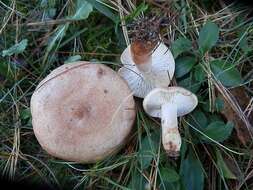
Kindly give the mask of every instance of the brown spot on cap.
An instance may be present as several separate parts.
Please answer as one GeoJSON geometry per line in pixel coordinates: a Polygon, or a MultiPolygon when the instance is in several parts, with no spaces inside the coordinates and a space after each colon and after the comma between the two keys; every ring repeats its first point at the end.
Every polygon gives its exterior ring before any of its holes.
{"type": "Polygon", "coordinates": [[[104,74],[105,76],[105,70],[104,70],[100,67],[97,72],[98,79],[99,78],[101,78],[104,74]]]}
{"type": "Polygon", "coordinates": [[[82,119],[85,115],[86,117],[89,116],[91,107],[90,109],[90,107],[89,107],[79,107],[75,109],[73,109],[73,116],[77,118],[82,119]]]}

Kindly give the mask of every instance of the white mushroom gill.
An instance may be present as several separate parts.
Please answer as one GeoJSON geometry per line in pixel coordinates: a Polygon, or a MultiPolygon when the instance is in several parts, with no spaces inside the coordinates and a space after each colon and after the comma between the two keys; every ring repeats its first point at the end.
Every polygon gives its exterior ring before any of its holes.
{"type": "Polygon", "coordinates": [[[169,85],[172,78],[174,74],[175,68],[175,62],[171,52],[170,51],[167,46],[162,43],[160,43],[158,47],[153,51],[151,56],[147,59],[145,64],[136,64],[133,59],[131,55],[130,45],[125,49],[121,56],[121,60],[123,67],[119,69],[119,73],[127,82],[130,88],[136,97],[144,98],[153,88],[158,87],[166,87],[169,85]]]}
{"type": "Polygon", "coordinates": [[[143,103],[143,107],[146,113],[153,117],[157,117],[161,118],[162,134],[162,139],[163,147],[170,157],[175,157],[179,155],[181,144],[181,138],[178,129],[178,122],[177,117],[185,115],[191,112],[197,105],[198,101],[196,95],[185,89],[181,87],[168,87],[166,88],[156,88],[149,92],[144,99],[143,103]]]}

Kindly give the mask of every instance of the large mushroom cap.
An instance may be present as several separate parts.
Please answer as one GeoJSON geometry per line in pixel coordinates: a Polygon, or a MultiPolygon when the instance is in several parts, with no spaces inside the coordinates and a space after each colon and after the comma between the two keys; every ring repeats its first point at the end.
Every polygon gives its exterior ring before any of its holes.
{"type": "Polygon", "coordinates": [[[53,71],[39,84],[31,98],[31,106],[33,130],[41,146],[50,154],[56,157],[71,161],[86,163],[94,162],[103,158],[117,151],[125,141],[131,130],[135,117],[135,103],[131,91],[128,87],[127,83],[113,70],[101,64],[94,64],[86,62],[77,62],[63,65],[53,71]]]}
{"type": "Polygon", "coordinates": [[[151,69],[152,74],[153,75],[149,76],[153,78],[147,82],[142,74],[138,69],[135,64],[132,58],[130,49],[130,45],[125,49],[121,56],[121,61],[124,67],[123,66],[120,70],[119,68],[119,74],[127,81],[130,88],[134,93],[136,97],[144,98],[153,88],[158,87],[166,87],[169,85],[174,73],[175,69],[175,62],[172,54],[168,48],[167,46],[162,43],[159,44],[159,45],[152,54],[152,71],[151,69]]]}
{"type": "Polygon", "coordinates": [[[191,112],[197,105],[198,101],[196,95],[195,95],[191,92],[181,87],[169,87],[167,88],[156,88],[151,91],[145,98],[143,102],[143,105],[144,109],[150,116],[155,117],[161,117],[161,106],[166,103],[171,103],[176,104],[177,108],[177,117],[182,116],[187,114],[191,112]]]}

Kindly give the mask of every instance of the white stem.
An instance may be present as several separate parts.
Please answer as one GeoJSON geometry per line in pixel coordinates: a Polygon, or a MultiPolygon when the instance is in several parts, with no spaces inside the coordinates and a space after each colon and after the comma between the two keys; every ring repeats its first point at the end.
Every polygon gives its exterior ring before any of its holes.
{"type": "Polygon", "coordinates": [[[181,137],[178,130],[177,111],[177,105],[172,103],[166,103],[162,105],[161,110],[162,133],[162,141],[164,148],[170,157],[175,157],[179,155],[179,153],[181,145],[181,137]]]}
{"type": "Polygon", "coordinates": [[[150,56],[150,57],[145,63],[141,64],[135,64],[138,69],[144,76],[149,73],[151,72],[152,64],[152,56],[150,56]]]}
{"type": "Polygon", "coordinates": [[[149,73],[150,71],[151,73],[152,63],[152,52],[153,54],[152,50],[149,54],[150,55],[141,55],[135,54],[131,48],[132,46],[130,48],[130,54],[133,60],[135,62],[134,60],[139,61],[139,63],[135,63],[136,66],[140,72],[144,75],[149,73]]]}
{"type": "Polygon", "coordinates": [[[157,77],[153,71],[152,73],[152,58],[150,55],[150,59],[144,64],[136,64],[136,65],[138,69],[141,73],[145,80],[146,81],[147,81],[151,84],[155,86],[156,86],[156,79],[157,77]]]}

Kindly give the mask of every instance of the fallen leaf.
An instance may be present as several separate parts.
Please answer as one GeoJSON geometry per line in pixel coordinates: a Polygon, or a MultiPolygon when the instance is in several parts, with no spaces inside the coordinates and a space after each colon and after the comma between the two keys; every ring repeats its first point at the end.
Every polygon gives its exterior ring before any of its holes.
{"type": "MultiPolygon", "coordinates": [[[[217,95],[224,101],[224,107],[221,112],[225,117],[228,121],[232,121],[233,122],[235,126],[234,126],[237,133],[237,135],[240,141],[245,145],[246,145],[252,142],[252,139],[248,130],[245,124],[231,107],[221,94],[217,95]]],[[[242,110],[244,110],[247,106],[250,101],[250,99],[243,87],[236,87],[238,88],[231,89],[230,92],[234,97],[237,101],[242,110]]],[[[253,114],[252,112],[248,118],[251,124],[252,122],[253,124],[253,114]]]]}

